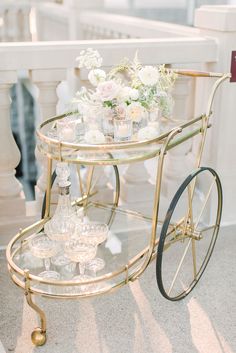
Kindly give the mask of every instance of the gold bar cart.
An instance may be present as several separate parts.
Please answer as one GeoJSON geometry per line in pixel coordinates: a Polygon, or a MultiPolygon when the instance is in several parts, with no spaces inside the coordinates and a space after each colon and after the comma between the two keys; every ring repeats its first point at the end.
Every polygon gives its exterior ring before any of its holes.
{"type": "Polygon", "coordinates": [[[158,286],[163,296],[173,301],[182,299],[191,291],[199,280],[205,269],[212,253],[219,230],[222,208],[222,189],[218,174],[211,168],[201,166],[201,162],[207,131],[211,127],[210,120],[214,96],[217,89],[222,82],[230,78],[230,74],[226,74],[175,70],[178,75],[212,78],[214,82],[210,94],[205,114],[179,125],[151,140],[100,144],[96,145],[67,143],[47,136],[48,129],[57,121],[64,118],[64,115],[54,117],[42,123],[37,131],[38,141],[38,149],[47,157],[48,163],[47,188],[42,219],[36,223],[21,231],[12,239],[7,248],[7,258],[10,275],[14,283],[24,290],[27,302],[39,315],[42,324],[32,332],[32,342],[36,345],[43,345],[46,340],[46,317],[44,313],[32,300],[33,295],[58,299],[75,299],[103,294],[114,290],[140,277],[152,260],[156,258],[156,276],[158,286]],[[86,187],[83,187],[80,179],[82,194],[81,198],[73,202],[82,207],[87,214],[98,220],[104,220],[108,225],[116,249],[110,250],[104,245],[99,247],[100,254],[106,258],[106,266],[101,275],[85,282],[81,282],[73,280],[50,280],[37,276],[37,263],[27,263],[29,248],[29,242],[33,234],[40,232],[51,217],[50,208],[52,183],[55,178],[52,168],[53,160],[76,164],[79,171],[79,166],[87,166],[89,171],[86,187]],[[118,166],[147,160],[153,158],[158,158],[152,215],[145,215],[119,206],[120,184],[118,166]],[[196,154],[196,168],[182,183],[173,198],[167,211],[164,221],[159,220],[159,210],[162,180],[165,157],[170,150],[191,139],[198,135],[198,150],[196,154]],[[93,171],[95,166],[106,166],[111,165],[114,171],[115,186],[114,199],[111,205],[93,200],[93,171]],[[137,226],[135,230],[128,232],[134,222],[137,226]],[[80,291],[76,289],[86,285],[88,289],[80,291]],[[213,206],[209,207],[209,200],[213,201],[213,206]],[[123,230],[119,231],[119,225],[123,225],[123,230]]]}

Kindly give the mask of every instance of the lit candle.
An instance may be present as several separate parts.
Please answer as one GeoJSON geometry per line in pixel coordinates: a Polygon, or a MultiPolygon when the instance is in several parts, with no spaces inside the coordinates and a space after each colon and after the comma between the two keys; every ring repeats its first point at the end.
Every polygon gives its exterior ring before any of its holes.
{"type": "Polygon", "coordinates": [[[71,127],[67,126],[63,128],[60,133],[60,137],[61,139],[66,141],[71,142],[75,140],[75,129],[74,131],[71,127]]]}
{"type": "Polygon", "coordinates": [[[129,130],[127,126],[125,125],[119,125],[117,131],[118,129],[117,134],[118,136],[122,138],[124,138],[128,136],[129,134],[129,130]]]}
{"type": "Polygon", "coordinates": [[[58,138],[63,141],[63,140],[69,142],[74,142],[76,138],[76,123],[78,122],[72,121],[70,122],[61,120],[57,122],[57,130],[58,138]]]}
{"type": "Polygon", "coordinates": [[[115,141],[127,141],[131,139],[132,135],[132,120],[115,120],[114,123],[114,137],[115,141]]]}

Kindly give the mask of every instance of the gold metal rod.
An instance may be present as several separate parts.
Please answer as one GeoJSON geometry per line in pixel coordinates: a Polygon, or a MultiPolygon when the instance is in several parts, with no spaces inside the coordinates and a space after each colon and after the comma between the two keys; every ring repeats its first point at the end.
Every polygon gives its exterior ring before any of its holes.
{"type": "Polygon", "coordinates": [[[81,195],[83,197],[85,195],[84,190],[83,183],[80,170],[81,166],[82,165],[77,165],[77,173],[79,178],[79,182],[81,195]]]}
{"type": "Polygon", "coordinates": [[[178,134],[182,132],[182,128],[177,128],[173,130],[172,130],[167,139],[161,150],[161,153],[158,162],[157,170],[156,183],[154,202],[153,212],[152,217],[152,229],[148,252],[146,257],[140,269],[133,275],[132,280],[133,280],[141,275],[145,270],[150,262],[153,252],[155,245],[156,239],[156,235],[158,219],[159,208],[160,200],[161,185],[162,175],[164,163],[164,158],[169,144],[172,139],[178,134]]]}
{"type": "MultiPolygon", "coordinates": [[[[142,213],[135,211],[127,209],[123,209],[118,207],[116,207],[116,212],[119,213],[126,215],[128,214],[137,218],[140,218],[148,221],[152,221],[152,218],[144,215],[142,213]]],[[[92,200],[91,205],[97,206],[95,207],[105,209],[110,209],[110,211],[113,207],[112,205],[108,205],[103,203],[93,201],[92,200]]],[[[163,223],[163,221],[159,221],[158,223],[163,223]]]]}
{"type": "Polygon", "coordinates": [[[25,270],[25,294],[28,305],[38,313],[40,317],[41,325],[42,332],[46,333],[46,318],[45,314],[32,300],[30,285],[29,270],[25,270]]]}
{"type": "Polygon", "coordinates": [[[50,207],[51,193],[51,189],[52,185],[51,184],[52,166],[52,159],[50,158],[48,158],[47,165],[47,181],[46,198],[46,204],[44,218],[48,218],[50,214],[50,207]]]}
{"type": "Polygon", "coordinates": [[[200,144],[198,158],[196,167],[199,167],[201,162],[203,151],[205,143],[206,137],[207,128],[209,124],[209,119],[211,114],[212,106],[215,94],[217,90],[217,89],[222,82],[231,77],[231,74],[223,74],[214,84],[210,94],[210,96],[208,100],[206,112],[205,121],[205,126],[204,130],[202,134],[202,139],[200,144]]]}
{"type": "Polygon", "coordinates": [[[216,78],[221,77],[225,74],[221,73],[209,72],[203,71],[187,70],[177,69],[173,69],[173,71],[179,75],[195,77],[214,77],[216,78]]]}
{"type": "MultiPolygon", "coordinates": [[[[164,133],[153,139],[141,141],[132,141],[119,143],[99,144],[94,145],[90,144],[76,144],[61,142],[61,147],[69,149],[74,149],[75,151],[84,150],[90,151],[94,151],[98,152],[98,151],[106,153],[112,150],[132,149],[135,147],[139,148],[143,146],[147,146],[154,143],[159,143],[167,138],[172,131],[167,131],[169,132],[164,133]]],[[[55,145],[55,147],[58,147],[58,140],[50,138],[44,135],[41,131],[42,127],[48,124],[54,120],[58,120],[56,116],[45,121],[41,124],[39,128],[36,132],[38,136],[41,140],[45,142],[49,145],[55,145]]],[[[183,129],[193,124],[202,119],[202,116],[192,119],[185,123],[178,126],[183,129]]]]}
{"type": "Polygon", "coordinates": [[[88,203],[88,198],[90,194],[90,190],[93,176],[94,168],[94,166],[90,166],[88,172],[87,180],[86,189],[86,193],[87,197],[84,202],[84,207],[85,209],[88,203]]]}

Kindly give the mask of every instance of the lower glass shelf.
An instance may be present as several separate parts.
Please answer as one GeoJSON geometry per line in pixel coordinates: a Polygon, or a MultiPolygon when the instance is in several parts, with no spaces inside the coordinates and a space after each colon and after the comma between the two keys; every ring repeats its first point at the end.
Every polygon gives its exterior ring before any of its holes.
{"type": "Polygon", "coordinates": [[[47,276],[41,275],[45,271],[44,260],[33,255],[30,246],[31,239],[34,234],[42,231],[46,220],[40,222],[33,225],[16,236],[9,245],[8,252],[8,257],[9,267],[13,281],[21,287],[25,289],[25,274],[26,268],[29,272],[30,286],[32,293],[50,297],[67,298],[91,296],[108,292],[129,282],[134,274],[139,270],[145,260],[145,255],[148,251],[151,235],[151,218],[147,217],[135,212],[100,204],[93,203],[89,203],[85,212],[87,221],[100,222],[108,224],[109,230],[107,240],[98,246],[96,257],[103,260],[103,265],[95,271],[89,266],[85,266],[84,278],[78,277],[79,273],[79,268],[78,264],[61,259],[61,261],[54,257],[50,258],[50,267],[47,276]],[[60,277],[55,276],[55,272],[59,273],[60,277]]]}

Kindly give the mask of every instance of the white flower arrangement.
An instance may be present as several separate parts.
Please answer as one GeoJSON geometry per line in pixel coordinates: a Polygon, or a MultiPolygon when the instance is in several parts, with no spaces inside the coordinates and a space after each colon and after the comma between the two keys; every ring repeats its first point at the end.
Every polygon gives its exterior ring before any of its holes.
{"type": "MultiPolygon", "coordinates": [[[[148,114],[155,112],[160,111],[162,116],[167,118],[171,116],[174,102],[171,95],[171,91],[177,76],[172,70],[168,70],[164,65],[156,66],[142,66],[136,53],[133,61],[126,59],[119,65],[113,68],[107,73],[101,69],[103,60],[98,51],[90,48],[82,51],[77,59],[78,67],[88,69],[88,79],[93,89],[87,89],[83,87],[76,95],[76,99],[79,113],[83,116],[85,121],[89,119],[111,119],[115,118],[122,119],[125,117],[133,120],[134,123],[139,124],[143,119],[147,119],[148,114]]],[[[146,137],[154,135],[153,129],[142,131],[138,136],[146,137]]]]}

